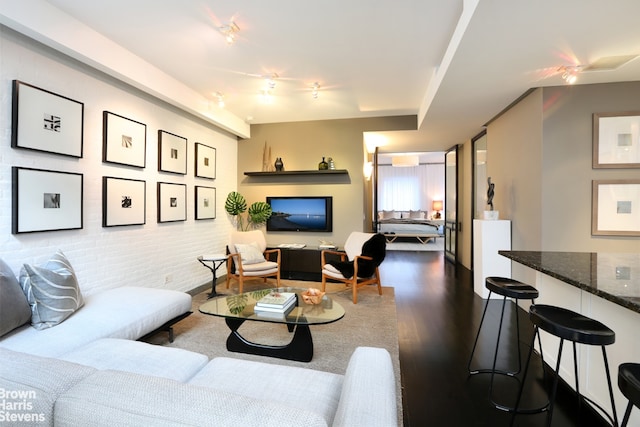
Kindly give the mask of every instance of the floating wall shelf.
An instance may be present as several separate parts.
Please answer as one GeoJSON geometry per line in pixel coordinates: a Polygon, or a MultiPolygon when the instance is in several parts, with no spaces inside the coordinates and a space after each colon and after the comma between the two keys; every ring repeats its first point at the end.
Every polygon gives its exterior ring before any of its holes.
{"type": "Polygon", "coordinates": [[[283,176],[306,175],[312,175],[316,176],[321,175],[343,175],[348,174],[348,171],[344,169],[331,169],[329,170],[304,170],[292,171],[270,172],[244,172],[245,175],[253,177],[272,177],[283,176]]]}

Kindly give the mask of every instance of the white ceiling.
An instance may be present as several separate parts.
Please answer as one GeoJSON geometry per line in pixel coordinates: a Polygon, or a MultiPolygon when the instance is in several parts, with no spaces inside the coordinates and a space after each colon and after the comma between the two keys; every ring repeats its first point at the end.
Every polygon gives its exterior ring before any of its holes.
{"type": "MultiPolygon", "coordinates": [[[[59,9],[152,65],[215,104],[215,92],[224,94],[226,111],[249,123],[264,123],[415,114],[420,127],[419,131],[386,132],[381,135],[388,141],[382,152],[442,151],[481,132],[483,125],[530,88],[563,84],[557,70],[560,65],[588,64],[599,58],[616,55],[640,54],[640,0],[561,0],[327,0],[311,3],[298,0],[253,1],[179,0],[46,0],[47,5],[59,9]],[[237,42],[229,47],[216,27],[227,23],[232,18],[240,28],[237,42]],[[262,77],[276,72],[279,77],[269,105],[258,94],[264,83],[262,77]],[[312,99],[310,86],[317,81],[321,86],[318,99],[312,99]]],[[[635,60],[616,70],[580,74],[578,84],[640,80],[640,60],[635,60]]],[[[42,4],[45,0],[21,0],[20,5],[42,4]]],[[[10,0],[0,0],[1,9],[11,8],[10,0]]]]}

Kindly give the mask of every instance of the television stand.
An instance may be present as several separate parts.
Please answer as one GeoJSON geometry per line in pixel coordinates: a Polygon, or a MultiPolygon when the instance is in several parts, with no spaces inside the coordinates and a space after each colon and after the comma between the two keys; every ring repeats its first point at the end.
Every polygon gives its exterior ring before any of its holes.
{"type": "Polygon", "coordinates": [[[309,281],[321,281],[321,252],[323,251],[316,246],[306,246],[302,248],[285,248],[274,245],[268,248],[279,248],[281,252],[281,278],[285,279],[309,281]]]}

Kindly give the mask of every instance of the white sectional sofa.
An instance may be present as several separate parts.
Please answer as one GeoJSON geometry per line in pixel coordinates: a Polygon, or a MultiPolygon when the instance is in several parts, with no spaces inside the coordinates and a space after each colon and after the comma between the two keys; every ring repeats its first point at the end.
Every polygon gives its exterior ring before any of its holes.
{"type": "Polygon", "coordinates": [[[394,374],[389,353],[381,348],[360,347],[354,352],[344,375],[286,366],[222,357],[207,361],[205,356],[184,350],[110,338],[96,347],[112,349],[103,359],[112,359],[107,362],[98,361],[98,368],[91,366],[97,360],[96,348],[76,350],[60,358],[48,358],[0,348],[0,393],[3,397],[4,407],[0,409],[0,422],[38,421],[24,425],[63,426],[271,426],[275,427],[300,426],[390,427],[397,425],[397,415],[394,374]],[[128,356],[126,351],[132,351],[136,357],[128,356]]]}
{"type": "Polygon", "coordinates": [[[0,338],[0,347],[42,356],[56,357],[101,338],[117,338],[135,340],[145,335],[162,328],[189,313],[192,305],[191,296],[183,292],[169,290],[123,286],[92,295],[84,299],[84,306],[60,324],[43,330],[38,330],[27,324],[0,338]]]}
{"type": "MultiPolygon", "coordinates": [[[[209,361],[205,355],[181,349],[153,345],[135,340],[153,331],[170,328],[172,323],[191,313],[191,297],[184,292],[136,287],[120,287],[82,298],[76,288],[62,298],[73,301],[72,314],[39,330],[25,322],[25,311],[16,310],[25,296],[5,263],[0,260],[0,425],[79,426],[325,426],[395,426],[397,422],[395,377],[389,353],[385,349],[361,347],[354,352],[344,375],[287,366],[222,357],[209,361]]],[[[56,272],[64,277],[48,276],[48,272],[41,272],[47,280],[58,279],[67,284],[72,270],[66,265],[56,272]]],[[[66,263],[66,257],[57,257],[54,264],[66,263]]],[[[50,302],[44,297],[37,304],[50,302]]],[[[35,294],[41,290],[29,290],[35,294]]]]}

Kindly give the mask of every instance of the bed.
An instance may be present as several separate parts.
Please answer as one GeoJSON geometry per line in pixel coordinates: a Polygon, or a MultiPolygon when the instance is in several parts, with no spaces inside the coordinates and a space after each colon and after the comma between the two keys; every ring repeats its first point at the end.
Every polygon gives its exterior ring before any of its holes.
{"type": "Polygon", "coordinates": [[[377,231],[385,235],[388,243],[392,243],[399,238],[416,238],[420,243],[425,244],[436,239],[443,236],[442,229],[444,221],[440,219],[425,219],[425,212],[419,211],[382,211],[378,213],[377,225],[378,229],[377,231]]]}

